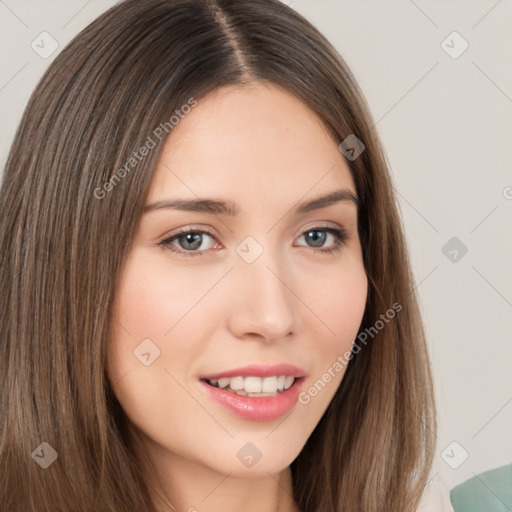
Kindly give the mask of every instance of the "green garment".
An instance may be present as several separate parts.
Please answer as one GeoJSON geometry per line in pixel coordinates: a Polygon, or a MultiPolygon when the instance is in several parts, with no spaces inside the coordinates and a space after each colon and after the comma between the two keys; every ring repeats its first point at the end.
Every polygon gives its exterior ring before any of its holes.
{"type": "Polygon", "coordinates": [[[468,480],[452,489],[450,493],[453,508],[455,512],[512,512],[512,464],[484,472],[468,480]]]}

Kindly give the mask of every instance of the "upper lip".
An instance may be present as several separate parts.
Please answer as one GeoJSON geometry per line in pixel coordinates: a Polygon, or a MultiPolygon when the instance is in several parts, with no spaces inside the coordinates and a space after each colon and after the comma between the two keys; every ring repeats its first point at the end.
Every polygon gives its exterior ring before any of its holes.
{"type": "Polygon", "coordinates": [[[296,378],[300,378],[306,375],[303,369],[293,365],[287,364],[264,365],[253,364],[225,371],[201,376],[200,379],[204,380],[208,380],[233,377],[241,376],[245,377],[252,376],[264,377],[279,376],[292,376],[296,378]]]}

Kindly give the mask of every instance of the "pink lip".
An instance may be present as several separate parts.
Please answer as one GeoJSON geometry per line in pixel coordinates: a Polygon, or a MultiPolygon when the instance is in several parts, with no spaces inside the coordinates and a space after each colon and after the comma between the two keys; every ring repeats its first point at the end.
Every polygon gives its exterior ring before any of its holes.
{"type": "Polygon", "coordinates": [[[210,379],[215,379],[241,376],[245,377],[250,376],[266,377],[287,375],[285,376],[292,376],[298,379],[305,376],[305,371],[298,367],[288,364],[280,364],[263,366],[262,365],[253,364],[219,373],[205,375],[200,377],[201,380],[210,379]]]}
{"type": "MultiPolygon", "coordinates": [[[[291,410],[296,403],[302,388],[304,376],[296,379],[292,386],[288,389],[274,396],[266,397],[251,397],[243,396],[218,388],[212,386],[203,380],[200,383],[208,394],[221,405],[237,416],[243,419],[253,421],[271,421],[281,417],[291,410]]],[[[281,371],[275,372],[276,367],[272,367],[274,371],[264,376],[283,375],[293,375],[288,371],[281,371]]],[[[217,375],[225,376],[241,376],[240,369],[234,372],[228,372],[217,375]]],[[[253,376],[260,376],[259,372],[255,374],[253,369],[246,375],[253,376]]],[[[278,365],[280,371],[286,365],[278,365]]]]}

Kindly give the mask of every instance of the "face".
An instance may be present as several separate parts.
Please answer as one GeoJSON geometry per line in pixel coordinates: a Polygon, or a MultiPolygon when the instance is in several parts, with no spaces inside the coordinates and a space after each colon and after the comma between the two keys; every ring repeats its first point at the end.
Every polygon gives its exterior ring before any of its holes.
{"type": "Polygon", "coordinates": [[[367,294],[367,283],[358,231],[357,206],[349,197],[357,194],[347,163],[318,117],[295,97],[277,87],[255,83],[249,86],[219,89],[200,100],[171,132],[154,173],[143,214],[116,293],[108,373],[114,392],[134,427],[141,432],[153,457],[162,463],[186,465],[198,472],[207,470],[246,477],[280,472],[296,458],[339,387],[345,368],[339,359],[351,348],[363,316],[367,294]],[[331,202],[304,204],[339,191],[344,191],[331,202]]]}

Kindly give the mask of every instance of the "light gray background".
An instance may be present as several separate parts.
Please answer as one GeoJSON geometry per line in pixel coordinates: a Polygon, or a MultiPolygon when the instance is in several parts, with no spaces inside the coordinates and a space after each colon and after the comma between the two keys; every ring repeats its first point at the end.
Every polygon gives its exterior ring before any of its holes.
{"type": "MultiPolygon", "coordinates": [[[[290,0],[285,1],[316,25],[334,44],[354,72],[368,100],[388,156],[406,230],[432,354],[441,424],[436,459],[440,475],[450,488],[479,472],[512,462],[512,285],[512,124],[512,0],[447,1],[405,0],[380,1],[290,0]],[[469,48],[457,58],[450,57],[440,45],[455,30],[469,43],[469,48]],[[469,249],[453,263],[441,250],[455,236],[469,249]]],[[[0,0],[0,110],[0,164],[3,169],[12,138],[30,93],[54,56],[84,27],[116,1],[100,0],[0,0]],[[44,60],[30,46],[44,30],[57,40],[60,48],[44,60]]],[[[452,53],[461,48],[461,42],[451,37],[447,41],[452,53]]]]}

